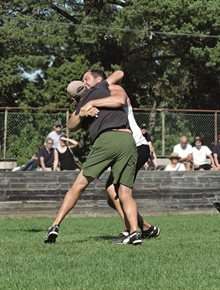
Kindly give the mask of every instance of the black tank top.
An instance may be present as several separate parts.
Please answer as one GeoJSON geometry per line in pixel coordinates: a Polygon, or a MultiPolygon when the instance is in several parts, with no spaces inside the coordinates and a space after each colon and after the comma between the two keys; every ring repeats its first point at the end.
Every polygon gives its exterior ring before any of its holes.
{"type": "Polygon", "coordinates": [[[75,161],[72,153],[69,147],[67,147],[66,151],[62,153],[57,149],[58,153],[58,155],[60,166],[60,170],[76,170],[74,169],[78,168],[75,161]]]}

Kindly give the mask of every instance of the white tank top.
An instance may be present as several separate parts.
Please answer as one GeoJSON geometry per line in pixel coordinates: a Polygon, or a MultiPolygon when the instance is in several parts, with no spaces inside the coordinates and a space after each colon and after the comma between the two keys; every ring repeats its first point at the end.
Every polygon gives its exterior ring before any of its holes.
{"type": "Polygon", "coordinates": [[[141,145],[148,145],[148,143],[144,136],[143,135],[141,131],[141,130],[137,124],[135,119],[134,116],[132,107],[131,105],[127,107],[124,107],[124,110],[127,114],[130,127],[132,131],[133,137],[135,141],[137,147],[141,145]]]}

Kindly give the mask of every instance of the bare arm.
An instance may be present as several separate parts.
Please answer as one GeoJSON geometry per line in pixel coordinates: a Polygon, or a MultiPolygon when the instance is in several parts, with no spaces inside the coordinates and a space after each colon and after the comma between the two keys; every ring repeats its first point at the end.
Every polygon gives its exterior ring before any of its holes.
{"type": "Polygon", "coordinates": [[[119,81],[124,77],[124,72],[120,70],[118,70],[114,72],[109,76],[107,77],[106,81],[107,81],[109,85],[115,84],[119,81]]]}
{"type": "Polygon", "coordinates": [[[215,170],[217,166],[215,166],[215,162],[213,157],[211,153],[208,157],[210,158],[213,170],[214,168],[215,170]]]}
{"type": "Polygon", "coordinates": [[[219,162],[218,161],[217,154],[216,153],[212,154],[214,155],[214,161],[217,168],[220,168],[219,162]]]}
{"type": "Polygon", "coordinates": [[[53,171],[56,171],[57,170],[59,161],[58,154],[57,150],[55,148],[54,153],[54,160],[53,167],[53,171]]]}
{"type": "Polygon", "coordinates": [[[123,88],[121,86],[115,85],[110,85],[109,88],[110,91],[112,91],[112,94],[109,96],[105,98],[95,99],[97,100],[92,100],[87,103],[81,108],[80,113],[81,116],[87,116],[89,111],[90,110],[97,107],[102,107],[115,108],[122,107],[127,105],[127,95],[123,88]]]}
{"type": "Polygon", "coordinates": [[[64,137],[61,137],[60,139],[67,142],[71,144],[70,147],[72,148],[76,148],[78,145],[79,144],[76,140],[64,137]]]}
{"type": "Polygon", "coordinates": [[[40,165],[43,171],[46,171],[46,169],[44,161],[44,157],[41,156],[40,159],[40,165]]]}
{"type": "Polygon", "coordinates": [[[181,162],[185,162],[192,161],[193,160],[193,156],[191,152],[190,154],[186,155],[188,156],[180,159],[181,162]]]}
{"type": "Polygon", "coordinates": [[[79,114],[77,116],[76,111],[74,111],[71,116],[69,120],[67,125],[68,129],[73,130],[71,131],[75,131],[79,129],[81,124],[81,118],[79,114]]]}

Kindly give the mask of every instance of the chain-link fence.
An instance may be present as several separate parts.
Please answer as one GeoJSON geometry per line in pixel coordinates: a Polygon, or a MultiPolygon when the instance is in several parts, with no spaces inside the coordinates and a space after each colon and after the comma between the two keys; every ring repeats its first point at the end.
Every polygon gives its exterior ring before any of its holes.
{"type": "Polygon", "coordinates": [[[46,136],[52,131],[54,126],[57,121],[61,122],[65,128],[69,115],[68,111],[64,109],[52,110],[39,110],[27,109],[23,110],[19,109],[6,108],[6,109],[0,111],[0,158],[17,158],[22,155],[31,157],[39,148],[44,142],[46,136]]]}
{"type": "Polygon", "coordinates": [[[157,154],[162,156],[169,155],[172,151],[174,146],[179,143],[179,140],[182,135],[186,135],[188,137],[189,143],[193,144],[193,141],[196,136],[200,136],[202,140],[204,145],[206,145],[211,149],[216,142],[218,133],[220,130],[220,111],[204,111],[200,110],[196,111],[188,110],[183,111],[177,110],[159,110],[155,112],[143,111],[135,110],[134,114],[137,122],[140,127],[143,123],[147,124],[149,133],[152,137],[153,143],[156,150],[157,154]]]}
{"type": "MultiPolygon", "coordinates": [[[[153,142],[157,155],[165,156],[170,154],[173,150],[173,146],[179,143],[179,137],[186,134],[191,144],[196,136],[200,136],[205,144],[211,149],[217,138],[217,134],[220,129],[220,111],[195,111],[187,110],[183,111],[167,110],[158,110],[151,112],[148,110],[141,110],[135,109],[134,114],[137,122],[139,126],[146,124],[149,132],[152,137],[153,142]]],[[[0,112],[0,158],[19,158],[24,152],[26,156],[31,156],[43,143],[47,134],[53,129],[55,122],[60,120],[65,128],[70,113],[66,109],[48,110],[40,110],[26,109],[24,110],[12,108],[2,108],[0,112]]]]}

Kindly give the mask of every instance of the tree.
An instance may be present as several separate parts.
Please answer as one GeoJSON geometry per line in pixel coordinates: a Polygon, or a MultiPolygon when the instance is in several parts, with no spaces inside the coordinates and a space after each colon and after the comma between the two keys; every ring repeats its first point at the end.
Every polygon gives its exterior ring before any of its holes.
{"type": "Polygon", "coordinates": [[[71,0],[47,0],[43,1],[25,0],[3,0],[0,4],[1,9],[0,16],[0,63],[1,67],[0,78],[0,103],[7,106],[66,107],[70,105],[66,98],[66,84],[73,79],[80,79],[84,71],[93,66],[100,66],[110,72],[116,67],[125,70],[125,78],[122,83],[132,100],[135,107],[153,108],[150,120],[150,129],[152,133],[156,125],[153,111],[158,108],[184,108],[219,109],[220,74],[220,8],[217,0],[197,0],[193,1],[185,0],[129,0],[125,1],[119,0],[87,0],[83,1],[71,0]]]}
{"type": "Polygon", "coordinates": [[[218,1],[187,1],[179,0],[157,1],[148,1],[131,1],[132,5],[121,9],[116,21],[119,27],[135,28],[136,30],[130,29],[125,32],[121,31],[115,32],[115,36],[123,50],[123,56],[122,65],[129,74],[126,81],[130,84],[129,88],[142,106],[156,106],[154,107],[166,106],[169,108],[219,108],[219,102],[217,102],[219,87],[219,38],[211,37],[200,37],[196,35],[219,35],[220,28],[219,7],[218,1]],[[137,85],[134,88],[133,81],[134,79],[137,85]]]}

